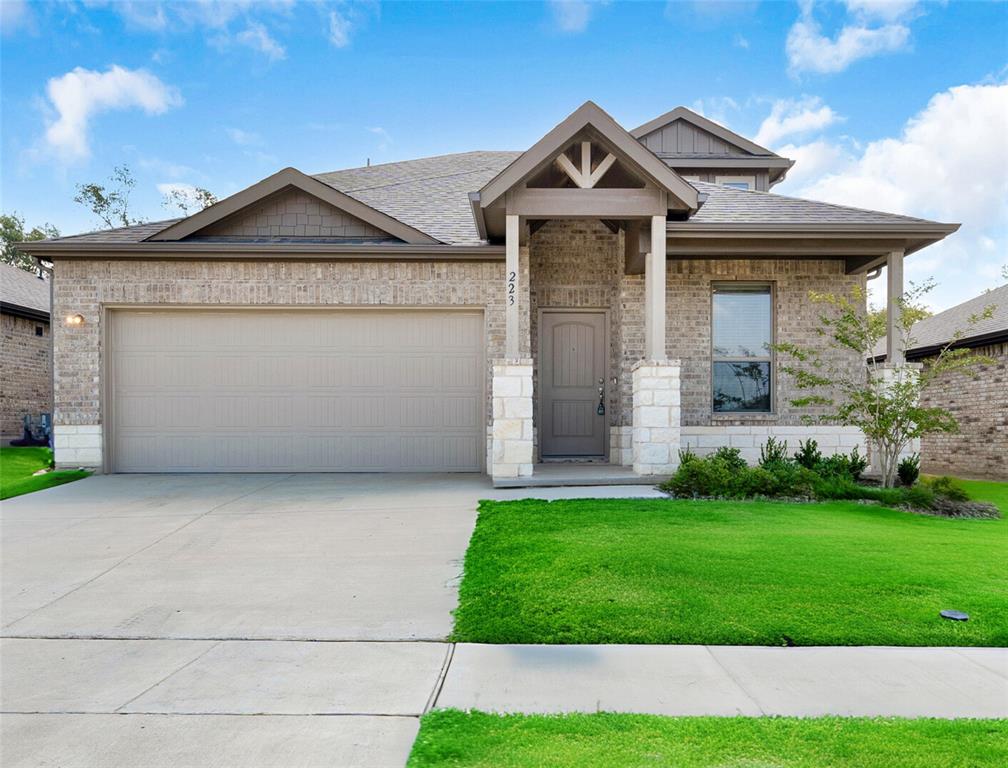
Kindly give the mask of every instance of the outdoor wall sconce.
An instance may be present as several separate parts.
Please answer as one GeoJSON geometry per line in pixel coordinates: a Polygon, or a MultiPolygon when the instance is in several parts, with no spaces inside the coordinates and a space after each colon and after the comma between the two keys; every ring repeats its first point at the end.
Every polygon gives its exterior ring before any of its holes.
{"type": "Polygon", "coordinates": [[[65,318],[65,324],[69,327],[78,327],[83,326],[85,320],[82,314],[74,314],[70,315],[65,318]]]}

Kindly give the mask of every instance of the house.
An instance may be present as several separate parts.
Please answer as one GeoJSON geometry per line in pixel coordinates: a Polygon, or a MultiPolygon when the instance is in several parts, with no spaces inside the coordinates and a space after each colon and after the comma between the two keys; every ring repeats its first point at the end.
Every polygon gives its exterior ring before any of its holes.
{"type": "Polygon", "coordinates": [[[589,101],[522,153],[477,151],[312,175],[289,167],[190,217],[26,244],[25,250],[55,262],[56,342],[56,460],[59,465],[88,465],[114,472],[188,471],[486,471],[501,483],[530,477],[542,461],[593,461],[630,466],[639,475],[662,475],[676,468],[680,447],[738,446],[753,460],[766,437],[815,437],[828,453],[864,443],[850,427],[804,426],[768,344],[775,341],[816,342],[816,310],[808,291],[844,291],[864,284],[866,272],[887,264],[891,291],[902,291],[902,259],[956,231],[957,226],[771,194],[793,162],[681,107],[630,132],[589,101]]]}
{"type": "Polygon", "coordinates": [[[37,420],[43,413],[52,413],[52,396],[50,314],[50,287],[48,282],[35,274],[8,264],[0,264],[0,324],[2,328],[2,353],[0,357],[0,442],[6,444],[11,440],[23,437],[25,415],[37,420]]]}
{"type": "MultiPolygon", "coordinates": [[[[947,346],[952,349],[966,348],[991,359],[990,363],[969,372],[951,372],[943,374],[923,389],[921,405],[944,408],[954,415],[959,425],[959,433],[926,435],[920,439],[921,470],[927,473],[1008,480],[1008,283],[988,291],[956,306],[915,323],[911,331],[911,343],[905,354],[906,360],[925,365],[947,346]],[[970,317],[980,317],[989,306],[994,306],[993,315],[971,324],[970,317]]],[[[885,350],[879,347],[876,360],[885,360],[885,350]]]]}

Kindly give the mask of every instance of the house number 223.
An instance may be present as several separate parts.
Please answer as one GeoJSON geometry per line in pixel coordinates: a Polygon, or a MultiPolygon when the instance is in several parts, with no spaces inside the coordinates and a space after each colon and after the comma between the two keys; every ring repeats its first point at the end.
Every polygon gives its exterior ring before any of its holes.
{"type": "Polygon", "coordinates": [[[508,301],[509,305],[515,305],[516,281],[516,273],[512,271],[508,273],[507,287],[508,301]]]}

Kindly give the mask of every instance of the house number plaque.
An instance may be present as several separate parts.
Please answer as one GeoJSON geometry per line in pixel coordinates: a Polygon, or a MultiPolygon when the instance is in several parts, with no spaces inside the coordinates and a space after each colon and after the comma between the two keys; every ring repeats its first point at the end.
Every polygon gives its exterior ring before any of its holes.
{"type": "Polygon", "coordinates": [[[516,281],[516,272],[511,270],[508,274],[507,285],[508,305],[515,305],[516,281]]]}

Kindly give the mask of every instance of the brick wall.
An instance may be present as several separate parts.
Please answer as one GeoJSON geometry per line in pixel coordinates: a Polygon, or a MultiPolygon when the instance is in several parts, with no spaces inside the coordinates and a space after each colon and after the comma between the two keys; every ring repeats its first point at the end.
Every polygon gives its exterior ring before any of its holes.
{"type": "Polygon", "coordinates": [[[54,316],[80,313],[86,320],[79,328],[58,327],[55,335],[56,383],[55,425],[94,425],[102,423],[100,384],[102,352],[101,306],[105,304],[240,306],[374,306],[464,306],[485,308],[485,337],[487,341],[486,393],[490,397],[490,367],[493,359],[504,356],[504,262],[334,262],[58,260],[54,290],[54,316]]]}
{"type": "Polygon", "coordinates": [[[975,349],[977,353],[994,359],[993,364],[980,367],[973,373],[947,373],[930,384],[922,395],[922,405],[945,408],[955,416],[959,424],[959,433],[924,436],[921,442],[922,472],[1008,480],[1008,342],[975,349]]]}
{"type": "Polygon", "coordinates": [[[50,339],[49,323],[5,314],[0,315],[0,331],[2,335],[2,353],[0,357],[0,434],[4,440],[23,437],[23,418],[27,413],[37,417],[41,412],[52,412],[52,390],[49,343],[50,339]],[[38,328],[42,328],[42,336],[35,334],[38,328]]]}

